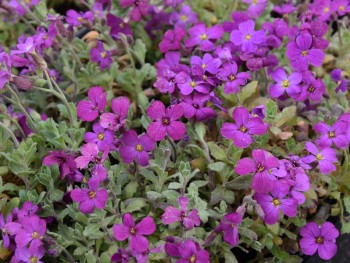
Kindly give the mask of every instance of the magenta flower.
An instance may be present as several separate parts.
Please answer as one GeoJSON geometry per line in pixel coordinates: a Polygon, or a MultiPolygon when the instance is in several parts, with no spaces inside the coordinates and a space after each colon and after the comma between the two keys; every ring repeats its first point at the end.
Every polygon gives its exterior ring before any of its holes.
{"type": "Polygon", "coordinates": [[[37,247],[41,246],[42,242],[42,240],[46,232],[46,221],[42,219],[40,219],[37,215],[34,215],[26,217],[26,219],[21,221],[22,226],[22,230],[17,233],[15,237],[15,240],[17,247],[23,247],[28,246],[26,245],[30,243],[32,247],[33,246],[37,247]]]}
{"type": "Polygon", "coordinates": [[[200,248],[199,244],[197,242],[190,240],[185,240],[180,246],[179,244],[178,250],[181,258],[176,262],[181,263],[210,263],[209,253],[205,250],[200,248]]]}
{"type": "Polygon", "coordinates": [[[178,50],[180,47],[181,43],[181,39],[186,35],[186,31],[181,27],[175,27],[174,30],[170,30],[170,29],[165,32],[159,45],[159,48],[162,53],[169,52],[167,51],[174,50],[178,50]]]}
{"type": "Polygon", "coordinates": [[[296,42],[290,42],[287,46],[286,54],[287,58],[291,61],[291,65],[294,69],[303,70],[307,70],[309,62],[313,66],[318,67],[316,66],[321,66],[325,55],[321,49],[312,48],[312,36],[308,33],[302,33],[296,37],[296,42]]]}
{"type": "Polygon", "coordinates": [[[258,193],[254,195],[254,199],[259,203],[263,210],[265,215],[264,218],[264,222],[267,224],[275,224],[278,220],[279,216],[279,212],[281,211],[289,217],[295,217],[297,213],[298,203],[296,199],[287,197],[289,193],[289,185],[285,184],[275,184],[270,194],[262,193],[258,193]]]}
{"type": "Polygon", "coordinates": [[[122,248],[119,248],[117,252],[118,253],[116,253],[112,255],[111,260],[113,262],[117,262],[126,263],[130,262],[130,256],[128,251],[122,248]]]}
{"type": "Polygon", "coordinates": [[[209,85],[203,81],[182,71],[178,74],[176,75],[175,80],[175,81],[177,85],[180,90],[180,93],[184,95],[188,95],[194,92],[195,91],[206,94],[209,93],[210,89],[209,85]]]}
{"type": "Polygon", "coordinates": [[[84,136],[84,138],[85,142],[90,143],[94,143],[96,144],[99,151],[105,151],[109,146],[109,149],[113,150],[115,148],[113,144],[114,140],[114,135],[113,131],[105,129],[98,123],[95,123],[92,128],[93,132],[86,132],[84,136]]]}
{"type": "Polygon", "coordinates": [[[1,68],[3,67],[4,69],[0,69],[0,90],[4,88],[5,84],[9,82],[11,78],[11,60],[9,55],[5,52],[1,52],[0,55],[0,66],[1,68]]]}
{"type": "Polygon", "coordinates": [[[194,228],[194,226],[199,226],[200,224],[200,220],[197,209],[194,209],[190,211],[187,210],[188,206],[188,201],[189,201],[187,197],[180,197],[178,200],[179,206],[180,204],[181,209],[177,209],[176,207],[172,206],[167,207],[164,212],[162,216],[162,220],[163,224],[172,224],[176,222],[181,222],[185,230],[190,230],[194,228]]]}
{"type": "Polygon", "coordinates": [[[306,255],[313,255],[317,251],[320,258],[324,260],[329,260],[335,255],[337,250],[336,239],[339,235],[339,232],[332,223],[328,222],[324,223],[320,226],[314,222],[310,222],[303,227],[300,231],[300,234],[302,237],[299,243],[302,251],[306,255]]]}
{"type": "Polygon", "coordinates": [[[142,134],[139,138],[134,130],[130,130],[124,134],[121,141],[122,145],[119,150],[120,155],[125,163],[130,163],[134,160],[142,166],[147,166],[149,163],[149,156],[148,152],[154,150],[155,146],[155,142],[146,134],[142,134]]]}
{"type": "Polygon", "coordinates": [[[140,252],[135,251],[131,251],[132,255],[137,261],[137,263],[147,263],[149,262],[148,258],[149,258],[150,253],[161,253],[163,250],[163,245],[156,247],[140,252]]]}
{"type": "Polygon", "coordinates": [[[249,5],[249,6],[246,12],[252,18],[256,18],[263,13],[267,6],[267,0],[243,0],[244,3],[248,3],[249,5]]]}
{"type": "Polygon", "coordinates": [[[301,90],[300,84],[302,80],[302,74],[298,72],[293,73],[288,76],[283,68],[278,68],[276,71],[271,74],[272,79],[278,83],[271,85],[269,92],[270,92],[271,97],[276,98],[280,97],[286,91],[288,95],[293,98],[297,97],[298,94],[301,90]]]}
{"type": "Polygon", "coordinates": [[[166,109],[163,103],[159,101],[155,101],[147,108],[147,115],[154,121],[147,127],[147,133],[152,139],[156,141],[160,141],[168,134],[170,138],[176,140],[180,140],[184,135],[186,131],[185,124],[177,120],[183,115],[183,108],[178,104],[170,106],[166,109]]]}
{"type": "Polygon", "coordinates": [[[137,252],[141,252],[147,250],[149,246],[149,242],[145,236],[151,235],[155,232],[156,228],[153,218],[149,217],[150,216],[143,218],[137,225],[129,212],[123,216],[123,224],[117,224],[113,226],[113,231],[115,239],[119,241],[123,241],[127,239],[129,240],[130,250],[137,252]]]}
{"type": "Polygon", "coordinates": [[[133,33],[129,25],[130,24],[125,23],[122,19],[114,15],[109,13],[108,15],[107,13],[107,25],[111,28],[110,31],[110,35],[115,39],[119,38],[118,37],[118,34],[121,33],[127,35],[132,35],[133,33]]]}
{"type": "Polygon", "coordinates": [[[107,103],[107,94],[100,85],[96,87],[93,87],[89,89],[88,93],[88,97],[90,101],[83,100],[78,103],[77,108],[77,113],[78,117],[84,121],[86,121],[90,122],[96,119],[99,115],[105,108],[107,103]]]}
{"type": "Polygon", "coordinates": [[[238,30],[233,30],[230,35],[230,40],[233,44],[237,46],[241,46],[243,52],[255,52],[258,48],[259,45],[266,42],[266,36],[264,30],[254,31],[255,23],[253,20],[248,20],[248,21],[240,23],[238,27],[238,30]]]}
{"type": "Polygon", "coordinates": [[[90,179],[88,182],[88,187],[90,188],[73,189],[70,193],[70,195],[73,201],[79,203],[79,208],[82,213],[88,214],[93,212],[95,208],[99,209],[103,209],[105,207],[108,197],[108,192],[104,189],[99,189],[99,182],[101,181],[94,179],[90,179]]]}
{"type": "Polygon", "coordinates": [[[15,256],[18,261],[19,259],[19,262],[32,263],[44,263],[44,262],[40,260],[43,258],[45,254],[45,250],[43,246],[38,247],[33,245],[30,245],[28,249],[28,247],[21,247],[16,249],[15,252],[15,256]]]}
{"type": "Polygon", "coordinates": [[[347,81],[341,76],[342,70],[340,69],[334,69],[331,73],[331,77],[334,82],[336,82],[337,86],[335,91],[338,93],[339,91],[346,92],[347,88],[347,81]]]}
{"type": "Polygon", "coordinates": [[[201,121],[212,118],[215,116],[215,111],[211,108],[206,106],[206,104],[210,98],[209,95],[206,95],[198,93],[194,95],[184,96],[182,96],[181,99],[180,105],[182,106],[184,113],[184,117],[186,118],[190,118],[194,117],[197,121],[201,121]]]}
{"type": "Polygon", "coordinates": [[[259,117],[249,117],[249,113],[247,109],[243,107],[236,107],[233,111],[232,116],[235,122],[235,124],[228,123],[224,123],[221,129],[221,133],[223,137],[228,139],[232,139],[235,146],[239,148],[247,148],[253,141],[252,135],[262,135],[266,133],[268,125],[263,122],[259,117]]]}
{"type": "Polygon", "coordinates": [[[294,4],[285,4],[281,6],[276,5],[274,6],[273,11],[274,11],[279,14],[281,15],[285,15],[295,12],[297,8],[292,5],[294,4]]]}
{"type": "Polygon", "coordinates": [[[220,222],[220,227],[223,232],[223,239],[232,246],[236,246],[238,244],[239,240],[238,230],[238,226],[242,221],[242,217],[239,213],[234,212],[224,216],[224,217],[220,222]]]}
{"type": "Polygon", "coordinates": [[[332,163],[337,162],[336,153],[335,149],[329,148],[325,148],[319,151],[316,146],[312,143],[310,142],[306,142],[305,146],[306,150],[310,152],[311,154],[307,156],[304,157],[303,160],[306,163],[312,163],[316,161],[318,162],[318,165],[321,173],[325,174],[329,174],[331,172],[336,170],[336,166],[332,163]]]}
{"type": "Polygon", "coordinates": [[[27,220],[27,218],[34,216],[36,216],[36,212],[38,211],[39,207],[36,205],[35,205],[29,201],[26,201],[23,205],[21,209],[16,212],[15,214],[13,209],[12,213],[15,218],[17,216],[19,222],[23,222],[23,221],[27,220]]]}
{"type": "Polygon", "coordinates": [[[2,235],[3,245],[5,248],[9,248],[10,244],[10,236],[13,236],[17,234],[22,228],[21,224],[14,222],[12,222],[13,218],[12,214],[7,215],[6,220],[5,219],[1,213],[0,214],[0,228],[2,232],[2,235]]]}
{"type": "Polygon", "coordinates": [[[343,149],[348,145],[347,136],[347,132],[348,126],[345,122],[341,121],[338,121],[334,123],[332,127],[327,124],[323,122],[318,122],[315,126],[314,124],[314,129],[316,132],[321,134],[321,135],[317,140],[317,144],[322,148],[330,148],[333,142],[336,147],[343,149]]]}
{"type": "Polygon", "coordinates": [[[241,72],[237,74],[238,70],[237,64],[234,62],[230,63],[225,63],[221,69],[220,70],[217,76],[220,80],[225,81],[224,89],[225,93],[229,94],[233,93],[237,93],[240,91],[240,87],[246,85],[247,81],[247,80],[251,78],[250,74],[247,72],[241,72]]]}
{"type": "Polygon", "coordinates": [[[308,98],[311,100],[315,101],[319,101],[321,100],[324,93],[325,93],[326,87],[322,79],[317,79],[312,76],[308,77],[304,77],[301,92],[296,99],[296,100],[301,101],[305,100],[308,98]]]}
{"type": "Polygon", "coordinates": [[[79,169],[83,169],[87,168],[90,162],[98,163],[102,163],[107,157],[109,152],[109,148],[108,146],[102,154],[102,157],[99,156],[99,150],[96,144],[94,143],[86,143],[88,144],[84,144],[81,148],[81,153],[82,155],[76,158],[75,161],[79,169]]]}
{"type": "Polygon", "coordinates": [[[211,51],[215,49],[215,44],[212,42],[214,42],[218,39],[220,39],[223,35],[223,30],[221,26],[219,25],[215,25],[212,27],[208,29],[206,28],[205,24],[198,24],[189,29],[190,38],[189,36],[189,38],[185,40],[185,46],[190,48],[199,45],[200,50],[207,52],[207,51],[211,51]]]}
{"type": "Polygon", "coordinates": [[[212,74],[216,74],[219,70],[221,64],[221,60],[218,58],[213,58],[211,54],[206,53],[203,55],[203,59],[198,56],[192,56],[190,60],[190,62],[192,66],[197,65],[201,66],[204,70],[206,72],[208,72],[212,74]]]}
{"type": "Polygon", "coordinates": [[[343,16],[348,13],[350,13],[350,4],[348,0],[335,0],[337,1],[332,1],[331,8],[334,12],[337,12],[339,16],[343,16]]]}
{"type": "Polygon", "coordinates": [[[148,14],[149,6],[148,4],[149,0],[121,0],[119,3],[121,7],[126,8],[131,6],[133,7],[130,13],[131,20],[136,21],[136,22],[140,21],[142,17],[146,16],[148,14]]]}
{"type": "Polygon", "coordinates": [[[78,12],[72,9],[71,9],[67,11],[66,16],[66,21],[69,25],[74,26],[76,27],[81,25],[84,23],[89,22],[93,22],[94,20],[94,15],[93,13],[89,11],[84,13],[82,12],[78,12]]]}
{"type": "Polygon", "coordinates": [[[118,97],[111,100],[111,105],[112,111],[115,113],[103,113],[100,118],[100,125],[104,128],[114,131],[116,131],[122,127],[123,127],[128,114],[128,110],[130,106],[130,102],[128,98],[126,97],[118,97]]]}
{"type": "Polygon", "coordinates": [[[107,69],[109,69],[112,62],[110,52],[105,50],[101,41],[98,41],[97,43],[97,47],[91,49],[90,53],[91,61],[96,63],[99,64],[100,68],[100,70],[107,69]]]}
{"type": "Polygon", "coordinates": [[[272,181],[276,181],[278,177],[282,177],[286,176],[286,171],[282,169],[275,169],[280,167],[280,163],[278,159],[270,154],[264,150],[260,149],[256,149],[252,151],[252,155],[253,159],[249,158],[244,158],[239,160],[235,168],[235,172],[240,175],[246,175],[252,173],[254,174],[252,185],[253,189],[258,193],[262,193],[271,191],[274,185],[272,181]]]}
{"type": "Polygon", "coordinates": [[[27,54],[33,51],[34,49],[34,41],[32,37],[28,37],[25,41],[24,43],[17,44],[17,50],[11,50],[11,55],[22,54],[27,54]]]}
{"type": "Polygon", "coordinates": [[[309,177],[303,172],[293,170],[291,171],[290,172],[290,176],[292,181],[290,185],[291,186],[290,193],[291,197],[295,198],[298,202],[299,205],[304,203],[306,199],[304,192],[308,191],[310,187],[310,184],[309,177]]]}
{"type": "Polygon", "coordinates": [[[268,34],[266,42],[267,45],[273,47],[273,48],[277,48],[282,44],[283,38],[284,36],[288,35],[289,31],[289,28],[286,22],[281,19],[275,19],[273,23],[269,22],[267,22],[263,23],[262,27],[268,34]]]}
{"type": "Polygon", "coordinates": [[[184,28],[185,28],[189,25],[194,24],[197,22],[198,18],[196,13],[192,11],[190,6],[186,5],[182,5],[180,12],[173,12],[170,17],[170,22],[175,26],[180,26],[184,28]]]}

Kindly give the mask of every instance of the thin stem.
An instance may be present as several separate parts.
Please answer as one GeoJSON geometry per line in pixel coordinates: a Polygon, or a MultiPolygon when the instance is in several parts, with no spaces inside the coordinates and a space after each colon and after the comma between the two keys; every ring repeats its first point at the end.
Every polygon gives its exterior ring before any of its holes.
{"type": "Polygon", "coordinates": [[[6,130],[8,134],[9,134],[13,141],[17,149],[19,147],[19,143],[16,137],[11,130],[7,127],[1,122],[0,121],[0,126],[5,130],[6,130]]]}
{"type": "Polygon", "coordinates": [[[62,245],[61,248],[64,253],[67,257],[69,261],[69,262],[74,263],[75,263],[75,261],[71,254],[66,250],[66,247],[65,249],[62,245]]]}
{"type": "Polygon", "coordinates": [[[65,38],[61,37],[59,39],[66,45],[72,54],[74,58],[77,62],[78,63],[80,68],[83,68],[83,65],[80,59],[72,47],[73,46],[69,44],[65,38]]]}
{"type": "Polygon", "coordinates": [[[16,120],[9,115],[8,114],[4,114],[3,116],[10,120],[17,128],[20,132],[24,139],[26,136],[22,128],[18,123],[17,120],[16,120]]]}
{"type": "Polygon", "coordinates": [[[341,49],[343,43],[341,33],[341,25],[339,21],[337,22],[338,28],[338,30],[337,31],[339,40],[340,48],[341,49]]]}
{"type": "Polygon", "coordinates": [[[176,147],[174,143],[171,138],[167,136],[167,138],[172,148],[173,152],[173,162],[176,163],[177,159],[177,152],[176,147]]]}
{"type": "Polygon", "coordinates": [[[240,107],[242,104],[242,103],[237,93],[234,93],[237,101],[237,103],[240,107]]]}
{"type": "Polygon", "coordinates": [[[24,4],[20,1],[16,1],[21,5],[21,7],[25,9],[27,14],[29,14],[34,21],[37,22],[38,25],[41,25],[41,22],[29,8],[24,4]]]}

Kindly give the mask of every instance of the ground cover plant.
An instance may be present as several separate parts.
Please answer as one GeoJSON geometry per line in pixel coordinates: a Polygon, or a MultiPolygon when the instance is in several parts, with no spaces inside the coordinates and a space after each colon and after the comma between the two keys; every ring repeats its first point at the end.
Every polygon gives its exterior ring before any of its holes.
{"type": "Polygon", "coordinates": [[[1,21],[0,26],[0,225],[1,233],[0,261],[13,263],[70,262],[104,263],[111,262],[167,262],[188,263],[227,262],[300,262],[313,254],[321,260],[329,260],[337,254],[336,240],[341,234],[350,233],[350,179],[349,154],[350,132],[349,88],[350,58],[350,2],[345,0],[283,1],[251,0],[159,0],[78,0],[74,1],[4,0],[0,2],[1,21]]]}

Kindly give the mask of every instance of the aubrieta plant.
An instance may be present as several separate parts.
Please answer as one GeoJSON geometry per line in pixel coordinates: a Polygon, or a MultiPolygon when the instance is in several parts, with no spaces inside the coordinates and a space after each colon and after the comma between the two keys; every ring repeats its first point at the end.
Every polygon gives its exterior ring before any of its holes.
{"type": "Polygon", "coordinates": [[[350,69],[350,0],[278,1],[256,0],[118,0],[86,0],[64,1],[26,0],[2,0],[0,4],[0,102],[0,261],[13,263],[68,262],[104,263],[121,262],[207,263],[212,262],[301,262],[309,256],[326,261],[337,255],[337,239],[341,234],[350,233],[350,173],[349,156],[350,130],[349,83],[350,69]]]}

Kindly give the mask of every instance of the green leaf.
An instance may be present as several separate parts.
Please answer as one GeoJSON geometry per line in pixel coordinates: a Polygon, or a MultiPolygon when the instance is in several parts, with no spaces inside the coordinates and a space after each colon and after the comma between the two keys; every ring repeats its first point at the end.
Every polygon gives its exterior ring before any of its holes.
{"type": "Polygon", "coordinates": [[[219,172],[223,171],[226,166],[226,164],[222,162],[218,162],[214,163],[210,163],[208,166],[209,169],[213,171],[219,172]]]}
{"type": "Polygon", "coordinates": [[[258,83],[257,81],[252,81],[242,88],[240,93],[238,95],[242,103],[247,99],[249,98],[257,91],[258,83]]]}
{"type": "Polygon", "coordinates": [[[240,190],[245,190],[251,187],[251,183],[252,177],[251,175],[247,175],[243,176],[239,176],[234,179],[233,180],[229,182],[224,184],[225,187],[229,189],[240,190]]]}
{"type": "Polygon", "coordinates": [[[219,147],[214,141],[210,141],[209,143],[208,141],[208,145],[210,152],[210,154],[217,160],[225,160],[227,159],[225,150],[219,147]]]}
{"type": "Polygon", "coordinates": [[[145,62],[146,52],[146,45],[141,41],[143,40],[137,39],[135,42],[134,47],[133,45],[133,50],[138,59],[140,59],[143,64],[145,62]]]}
{"type": "MultiPolygon", "coordinates": [[[[126,214],[127,213],[131,213],[135,211],[139,211],[147,205],[147,204],[144,199],[139,198],[135,199],[137,198],[133,199],[131,199],[131,202],[129,202],[125,209],[126,214]]],[[[130,200],[129,198],[128,202],[130,200]]]]}
{"type": "Polygon", "coordinates": [[[196,124],[195,122],[195,129],[196,133],[198,136],[200,140],[204,140],[204,137],[206,133],[205,125],[201,122],[197,122],[196,124]]]}

